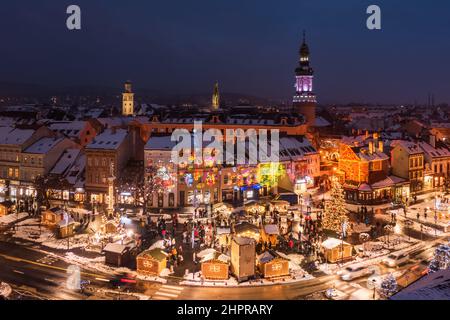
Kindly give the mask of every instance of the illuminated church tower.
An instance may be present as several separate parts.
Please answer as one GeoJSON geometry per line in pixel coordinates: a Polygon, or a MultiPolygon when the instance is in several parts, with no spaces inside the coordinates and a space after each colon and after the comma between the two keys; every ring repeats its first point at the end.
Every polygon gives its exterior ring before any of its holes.
{"type": "Polygon", "coordinates": [[[220,83],[216,82],[214,88],[214,90],[212,98],[212,110],[218,110],[220,106],[220,97],[219,88],[219,84],[220,83]]]}
{"type": "Polygon", "coordinates": [[[132,85],[130,81],[125,82],[125,92],[123,93],[122,110],[122,115],[126,116],[135,114],[134,113],[134,93],[132,93],[132,85]]]}
{"type": "Polygon", "coordinates": [[[300,55],[299,66],[295,69],[296,77],[295,85],[296,93],[293,98],[293,110],[305,116],[305,120],[308,126],[313,126],[315,122],[316,97],[313,91],[313,70],[310,66],[309,56],[310,54],[308,45],[306,44],[305,33],[303,35],[303,42],[300,49],[300,55]]]}

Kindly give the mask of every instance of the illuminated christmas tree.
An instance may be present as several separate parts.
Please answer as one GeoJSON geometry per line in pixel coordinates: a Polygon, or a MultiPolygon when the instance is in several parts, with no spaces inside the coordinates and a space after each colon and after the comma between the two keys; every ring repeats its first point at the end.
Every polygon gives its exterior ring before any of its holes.
{"type": "Polygon", "coordinates": [[[343,224],[347,222],[347,210],[345,206],[344,193],[342,187],[338,181],[333,181],[332,185],[331,194],[331,199],[325,203],[324,211],[323,224],[323,229],[334,231],[340,235],[342,234],[343,224]]]}
{"type": "Polygon", "coordinates": [[[380,285],[380,287],[378,290],[379,293],[382,298],[386,299],[393,295],[393,294],[397,292],[397,283],[396,279],[392,273],[391,273],[385,278],[384,278],[380,285]]]}
{"type": "Polygon", "coordinates": [[[430,263],[429,268],[429,273],[433,273],[438,271],[441,270],[450,268],[450,246],[443,244],[445,245],[440,245],[435,251],[433,258],[430,263]]]}

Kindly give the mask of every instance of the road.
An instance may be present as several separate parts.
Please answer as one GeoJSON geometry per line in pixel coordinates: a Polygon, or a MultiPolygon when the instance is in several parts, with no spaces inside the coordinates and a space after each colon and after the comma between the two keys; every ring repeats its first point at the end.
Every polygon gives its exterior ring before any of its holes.
{"type": "MultiPolygon", "coordinates": [[[[328,275],[295,283],[280,284],[268,286],[240,287],[232,287],[228,288],[184,286],[146,282],[141,282],[137,285],[123,286],[120,290],[116,289],[112,290],[106,281],[111,279],[110,275],[97,273],[81,268],[81,278],[90,281],[93,290],[108,291],[108,295],[103,299],[124,299],[133,297],[126,294],[126,290],[154,300],[275,300],[287,300],[306,299],[309,295],[323,291],[329,288],[334,287],[349,296],[361,289],[367,289],[367,276],[348,282],[341,281],[337,275],[328,275]]],[[[88,299],[87,295],[67,288],[68,272],[67,274],[68,263],[44,252],[9,242],[0,242],[0,280],[11,284],[15,292],[30,298],[66,300],[73,300],[88,299]]],[[[408,263],[397,268],[388,268],[380,264],[376,264],[381,275],[397,271],[405,271],[429,258],[434,250],[430,243],[426,249],[418,252],[412,257],[408,263]]],[[[446,242],[442,238],[441,243],[446,242]]],[[[95,298],[100,298],[97,294],[95,298]]]]}

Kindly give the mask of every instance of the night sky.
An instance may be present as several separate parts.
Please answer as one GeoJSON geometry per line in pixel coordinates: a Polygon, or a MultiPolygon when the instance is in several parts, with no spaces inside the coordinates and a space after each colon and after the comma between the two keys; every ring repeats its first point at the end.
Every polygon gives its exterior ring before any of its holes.
{"type": "Polygon", "coordinates": [[[236,92],[264,97],[289,100],[293,92],[294,75],[303,28],[307,33],[307,39],[312,53],[311,60],[315,73],[315,90],[321,103],[345,102],[400,103],[426,102],[428,92],[434,92],[437,102],[450,102],[450,2],[446,0],[421,1],[307,0],[181,0],[161,1],[139,0],[120,1],[116,0],[17,0],[0,3],[0,81],[60,86],[91,85],[120,87],[123,81],[131,79],[137,87],[157,92],[178,93],[206,93],[212,91],[214,81],[219,80],[222,92],[236,92]],[[71,4],[78,4],[82,11],[82,31],[69,31],[66,27],[66,7],[71,4]],[[382,11],[382,31],[371,31],[366,28],[366,7],[371,4],[378,4],[382,11]]]}

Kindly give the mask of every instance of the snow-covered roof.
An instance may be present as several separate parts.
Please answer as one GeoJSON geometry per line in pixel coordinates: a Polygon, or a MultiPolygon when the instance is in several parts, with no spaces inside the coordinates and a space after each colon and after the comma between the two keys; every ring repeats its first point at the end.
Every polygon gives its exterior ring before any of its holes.
{"type": "Polygon", "coordinates": [[[49,129],[53,130],[51,131],[56,131],[70,137],[78,137],[81,131],[85,128],[87,122],[83,121],[57,121],[59,122],[54,122],[48,125],[49,129]]]}
{"type": "Polygon", "coordinates": [[[103,249],[104,252],[108,252],[120,254],[124,253],[128,248],[127,246],[119,244],[120,243],[108,243],[103,249]]]}
{"type": "Polygon", "coordinates": [[[145,150],[166,150],[170,151],[171,150],[176,146],[177,142],[175,141],[171,141],[171,136],[152,136],[148,141],[145,146],[145,150]]]}
{"type": "Polygon", "coordinates": [[[128,134],[127,130],[123,129],[106,129],[104,132],[96,136],[92,142],[85,147],[88,149],[105,149],[114,150],[118,148],[123,143],[126,138],[128,134]]]}
{"type": "Polygon", "coordinates": [[[404,179],[396,176],[391,175],[393,176],[389,176],[385,179],[372,184],[371,187],[375,189],[376,189],[393,186],[400,183],[403,183],[408,182],[404,179]]]}
{"type": "Polygon", "coordinates": [[[390,300],[450,300],[450,269],[446,269],[433,273],[429,274],[423,277],[412,284],[391,297],[390,300]]]}
{"type": "Polygon", "coordinates": [[[328,238],[328,239],[322,242],[322,247],[326,249],[332,249],[342,245],[342,244],[346,245],[350,245],[350,244],[344,241],[344,243],[342,240],[334,238],[328,238]]]}
{"type": "Polygon", "coordinates": [[[426,154],[434,158],[446,157],[450,157],[450,152],[448,149],[444,148],[436,148],[429,144],[425,142],[419,142],[418,144],[419,146],[425,153],[426,154]]]}
{"type": "Polygon", "coordinates": [[[271,235],[279,235],[279,230],[277,225],[273,224],[267,224],[269,225],[265,225],[264,228],[265,233],[271,235]]]}
{"type": "Polygon", "coordinates": [[[314,125],[316,127],[326,127],[331,125],[331,123],[322,117],[316,117],[314,125]]]}
{"type": "Polygon", "coordinates": [[[0,145],[20,145],[24,143],[34,134],[35,130],[29,129],[20,129],[9,127],[0,127],[0,145]]]}
{"type": "Polygon", "coordinates": [[[266,251],[264,252],[257,257],[259,258],[257,258],[260,263],[266,263],[274,259],[275,258],[270,252],[266,251]]]}
{"type": "Polygon", "coordinates": [[[403,148],[409,154],[419,154],[423,152],[419,146],[419,145],[413,142],[404,140],[396,140],[391,143],[391,147],[395,148],[396,147],[398,146],[403,148]]]}
{"type": "Polygon", "coordinates": [[[36,142],[24,150],[25,153],[39,154],[43,154],[47,153],[52,149],[58,144],[64,140],[64,138],[57,138],[45,137],[40,139],[36,142]]]}
{"type": "Polygon", "coordinates": [[[66,171],[75,161],[80,152],[80,149],[66,149],[58,160],[53,168],[50,172],[52,174],[58,174],[60,175],[66,172],[66,171]]]}
{"type": "Polygon", "coordinates": [[[217,227],[216,232],[217,235],[228,234],[232,233],[231,232],[230,228],[228,227],[217,227]]]}

